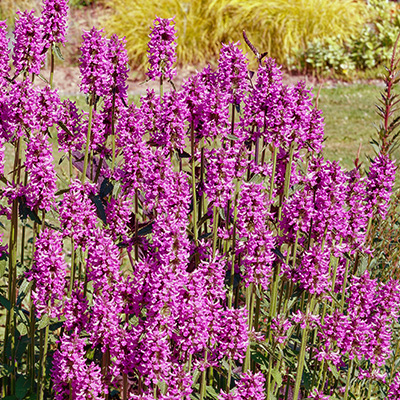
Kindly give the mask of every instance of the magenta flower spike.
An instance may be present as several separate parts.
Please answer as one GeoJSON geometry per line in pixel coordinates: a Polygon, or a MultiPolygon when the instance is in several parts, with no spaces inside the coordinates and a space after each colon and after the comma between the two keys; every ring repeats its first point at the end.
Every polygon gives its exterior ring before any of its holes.
{"type": "Polygon", "coordinates": [[[27,146],[25,166],[30,174],[30,179],[23,191],[26,198],[26,203],[32,210],[37,207],[44,210],[49,211],[54,203],[57,187],[56,183],[57,179],[53,163],[54,159],[52,154],[51,147],[46,136],[41,132],[31,136],[27,146]]]}
{"type": "Polygon", "coordinates": [[[62,237],[59,231],[46,228],[40,232],[35,244],[34,262],[32,270],[28,272],[29,280],[34,280],[34,288],[32,292],[32,298],[36,308],[36,313],[39,319],[45,312],[52,318],[61,316],[61,309],[66,288],[66,276],[67,266],[63,256],[62,245],[62,237]]]}
{"type": "Polygon", "coordinates": [[[84,32],[82,36],[83,42],[81,47],[80,70],[82,78],[80,88],[83,93],[91,95],[104,96],[108,95],[110,93],[113,82],[112,78],[113,68],[109,55],[109,51],[108,42],[106,38],[102,36],[103,31],[93,27],[90,31],[84,32]]]}
{"type": "Polygon", "coordinates": [[[68,132],[59,126],[57,126],[58,136],[58,142],[60,150],[67,152],[77,150],[81,150],[85,142],[86,138],[83,131],[82,126],[82,114],[78,108],[76,107],[76,103],[68,99],[67,99],[62,102],[60,112],[60,120],[68,130],[68,132]]]}
{"type": "Polygon", "coordinates": [[[379,154],[373,161],[370,167],[366,186],[368,191],[367,205],[369,212],[369,217],[373,216],[375,209],[380,214],[383,219],[386,217],[387,210],[394,183],[396,171],[395,161],[390,159],[388,155],[383,154],[379,154]]]}
{"type": "Polygon", "coordinates": [[[40,22],[40,18],[34,16],[34,10],[29,12],[27,11],[22,12],[18,11],[19,18],[15,22],[14,38],[15,40],[14,45],[13,62],[16,74],[26,71],[28,73],[40,74],[40,70],[43,65],[46,55],[44,50],[45,44],[43,37],[43,27],[40,22]]]}
{"type": "Polygon", "coordinates": [[[173,18],[165,19],[157,17],[154,21],[153,27],[149,36],[150,40],[148,44],[148,57],[150,66],[148,72],[146,73],[150,80],[154,80],[160,78],[170,80],[176,75],[176,70],[173,66],[177,59],[175,49],[177,45],[176,42],[176,32],[173,18]]]}
{"type": "Polygon", "coordinates": [[[61,44],[65,44],[66,40],[66,35],[68,23],[68,0],[43,0],[43,9],[41,17],[41,23],[43,27],[43,38],[47,44],[46,47],[50,47],[51,44],[57,43],[61,44]]]}
{"type": "Polygon", "coordinates": [[[247,68],[248,61],[246,57],[239,48],[240,42],[235,43],[222,44],[219,61],[218,70],[218,77],[222,90],[227,92],[229,96],[229,102],[235,104],[240,104],[240,103],[244,97],[249,85],[247,77],[248,73],[247,68]]]}
{"type": "Polygon", "coordinates": [[[10,49],[9,48],[9,40],[7,37],[7,26],[6,21],[0,21],[0,89],[7,84],[7,80],[5,78],[9,76],[10,69],[9,64],[10,49]]]}
{"type": "Polygon", "coordinates": [[[129,62],[126,47],[126,42],[125,38],[119,39],[117,35],[113,34],[108,42],[109,52],[109,56],[111,61],[112,67],[112,78],[113,82],[112,84],[115,89],[116,93],[126,101],[127,99],[127,90],[128,86],[126,82],[128,77],[129,68],[128,63],[129,62]]]}
{"type": "Polygon", "coordinates": [[[68,398],[74,400],[99,400],[104,398],[104,395],[107,391],[103,382],[101,368],[93,362],[87,363],[85,355],[85,339],[78,337],[80,336],[74,331],[71,335],[65,334],[60,338],[58,348],[54,355],[52,374],[52,379],[54,383],[55,400],[61,400],[68,398]]]}

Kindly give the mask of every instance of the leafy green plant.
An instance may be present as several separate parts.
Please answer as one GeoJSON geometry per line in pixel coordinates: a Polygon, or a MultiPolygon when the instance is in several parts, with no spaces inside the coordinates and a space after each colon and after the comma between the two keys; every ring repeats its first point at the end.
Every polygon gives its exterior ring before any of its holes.
{"type": "Polygon", "coordinates": [[[356,33],[345,40],[340,36],[323,39],[316,39],[310,42],[305,51],[301,51],[293,58],[292,63],[295,69],[299,69],[305,72],[321,75],[328,71],[343,76],[350,75],[354,75],[354,71],[364,71],[375,69],[376,74],[380,74],[379,66],[389,64],[392,52],[392,48],[398,34],[400,25],[400,18],[397,11],[397,7],[383,0],[375,0],[370,2],[367,8],[368,12],[368,17],[364,26],[356,33]]]}

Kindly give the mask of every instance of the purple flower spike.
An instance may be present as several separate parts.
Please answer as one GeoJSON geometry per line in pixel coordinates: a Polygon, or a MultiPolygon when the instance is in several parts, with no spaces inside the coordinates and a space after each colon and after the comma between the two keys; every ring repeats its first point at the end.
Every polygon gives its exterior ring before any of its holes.
{"type": "Polygon", "coordinates": [[[384,220],[386,216],[387,210],[394,183],[396,171],[395,162],[388,157],[390,156],[383,154],[379,154],[374,160],[371,165],[366,186],[369,194],[367,201],[367,207],[369,210],[369,216],[373,215],[375,208],[384,220]]]}
{"type": "Polygon", "coordinates": [[[40,22],[40,18],[34,16],[34,10],[29,12],[27,11],[22,12],[18,11],[19,18],[15,22],[15,28],[14,35],[15,39],[13,59],[16,74],[18,74],[24,70],[29,73],[39,74],[45,59],[46,55],[43,51],[44,47],[43,32],[43,27],[40,22]]]}
{"type": "Polygon", "coordinates": [[[248,87],[247,70],[247,63],[248,61],[246,57],[239,48],[240,42],[235,43],[230,43],[229,45],[223,44],[220,54],[219,65],[219,77],[221,81],[221,85],[222,89],[229,93],[229,102],[236,104],[239,104],[243,98],[248,87]]]}
{"type": "Polygon", "coordinates": [[[79,337],[75,332],[70,335],[64,334],[59,342],[59,347],[54,355],[52,374],[52,379],[54,383],[55,399],[60,400],[67,398],[74,400],[83,399],[92,400],[103,399],[106,391],[102,379],[101,368],[92,361],[89,365],[86,361],[85,352],[85,340],[79,337]]]}
{"type": "Polygon", "coordinates": [[[400,398],[400,373],[397,373],[393,380],[393,381],[389,388],[387,400],[395,400],[399,398],[400,398]]]}
{"type": "Polygon", "coordinates": [[[113,66],[109,57],[109,52],[107,39],[102,36],[102,30],[97,30],[94,26],[90,31],[86,32],[82,35],[83,39],[82,45],[80,49],[82,53],[80,60],[81,63],[80,68],[82,79],[80,88],[83,93],[88,94],[94,94],[100,96],[104,96],[110,93],[112,82],[112,78],[113,66]]]}
{"type": "Polygon", "coordinates": [[[154,22],[154,25],[149,36],[150,40],[148,44],[148,55],[150,66],[147,75],[149,79],[153,80],[160,78],[171,80],[176,74],[176,69],[172,67],[176,60],[176,54],[175,50],[176,46],[176,30],[175,30],[173,18],[169,19],[164,19],[157,17],[154,22]]]}
{"type": "Polygon", "coordinates": [[[220,400],[264,400],[265,398],[264,388],[265,378],[261,372],[255,373],[249,371],[243,374],[240,380],[237,384],[237,390],[228,394],[221,391],[221,395],[217,398],[220,400]]]}
{"type": "Polygon", "coordinates": [[[6,35],[7,35],[7,26],[6,21],[0,21],[0,87],[5,86],[6,82],[5,77],[8,77],[10,69],[9,64],[9,40],[6,35]]]}
{"type": "Polygon", "coordinates": [[[51,150],[51,146],[46,136],[42,133],[37,133],[39,134],[32,135],[27,145],[26,158],[25,166],[30,175],[30,180],[24,190],[27,205],[32,209],[37,207],[44,210],[49,211],[54,202],[57,187],[56,183],[57,179],[53,163],[54,159],[51,150]]]}
{"type": "Polygon", "coordinates": [[[36,313],[39,319],[47,311],[52,318],[60,315],[61,307],[66,287],[66,274],[67,266],[64,260],[62,249],[62,237],[60,232],[46,228],[39,234],[35,244],[36,250],[34,256],[34,264],[32,269],[28,274],[30,280],[34,280],[35,284],[32,293],[32,298],[36,308],[36,313]]]}
{"type": "Polygon", "coordinates": [[[128,65],[128,61],[129,63],[126,47],[125,49],[126,42],[125,38],[119,39],[117,35],[113,34],[108,42],[109,49],[110,53],[110,57],[113,68],[112,77],[113,81],[113,85],[115,88],[117,93],[125,100],[127,100],[127,90],[128,86],[126,83],[128,76],[129,69],[128,65]]]}
{"type": "Polygon", "coordinates": [[[51,44],[56,43],[60,43],[64,44],[66,41],[67,21],[68,9],[67,0],[43,0],[43,10],[41,19],[44,30],[44,39],[46,42],[46,47],[50,47],[51,44]]]}

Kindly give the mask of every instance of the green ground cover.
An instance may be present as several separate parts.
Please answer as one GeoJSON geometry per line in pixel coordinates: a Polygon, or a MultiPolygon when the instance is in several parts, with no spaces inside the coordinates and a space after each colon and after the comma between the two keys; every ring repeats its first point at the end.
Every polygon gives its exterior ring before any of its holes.
{"type": "MultiPolygon", "coordinates": [[[[331,88],[327,87],[321,89],[319,100],[319,108],[322,109],[325,121],[325,156],[327,159],[340,161],[342,166],[349,169],[353,168],[353,162],[361,145],[360,161],[366,161],[366,156],[370,156],[374,155],[373,148],[370,144],[371,139],[376,135],[376,125],[379,124],[379,118],[375,111],[375,105],[378,102],[379,92],[385,89],[376,85],[368,84],[355,84],[351,85],[340,85],[331,88]]],[[[318,91],[315,87],[314,94],[318,91]]]]}

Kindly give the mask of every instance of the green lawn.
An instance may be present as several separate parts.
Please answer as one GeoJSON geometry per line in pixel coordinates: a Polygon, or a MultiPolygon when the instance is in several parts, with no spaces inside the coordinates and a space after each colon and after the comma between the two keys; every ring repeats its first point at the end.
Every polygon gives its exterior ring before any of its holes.
{"type": "MultiPolygon", "coordinates": [[[[375,111],[379,93],[385,89],[376,85],[360,84],[346,86],[339,86],[332,88],[322,88],[319,99],[319,108],[322,109],[325,121],[325,158],[332,160],[339,160],[345,168],[351,168],[354,166],[353,161],[356,155],[361,142],[361,148],[360,161],[367,161],[366,155],[372,156],[374,152],[370,144],[371,138],[376,137],[376,127],[381,122],[375,111]]],[[[313,91],[316,93],[317,89],[313,91]]]]}

